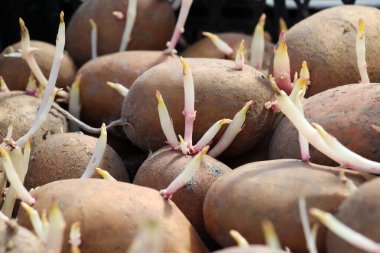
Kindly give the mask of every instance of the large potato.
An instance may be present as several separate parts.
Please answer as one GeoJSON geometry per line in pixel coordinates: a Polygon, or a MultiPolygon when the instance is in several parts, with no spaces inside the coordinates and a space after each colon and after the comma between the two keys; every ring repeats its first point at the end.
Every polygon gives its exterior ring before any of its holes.
{"type": "MultiPolygon", "coordinates": [[[[207,230],[222,246],[232,246],[234,242],[228,233],[232,229],[238,230],[251,244],[265,244],[260,223],[265,219],[272,221],[282,245],[289,247],[294,252],[307,252],[298,209],[298,201],[301,196],[305,197],[308,207],[316,207],[334,213],[336,212],[341,202],[351,193],[340,181],[337,170],[314,165],[310,165],[299,160],[274,160],[247,164],[237,168],[227,175],[216,181],[211,187],[206,196],[204,204],[204,217],[207,230]]],[[[318,232],[318,240],[317,244],[320,252],[324,252],[326,230],[321,228],[318,232]]],[[[361,177],[357,176],[354,183],[359,183],[363,181],[361,177]]],[[[310,219],[310,224],[315,223],[317,219],[310,219]]]]}
{"type": "Polygon", "coordinates": [[[369,78],[373,82],[380,82],[380,70],[378,67],[378,59],[380,56],[380,45],[378,42],[380,39],[380,11],[378,8],[349,5],[331,8],[321,11],[303,20],[291,28],[286,34],[286,39],[291,67],[292,76],[299,70],[303,61],[307,61],[308,67],[310,71],[310,77],[312,84],[305,95],[310,96],[333,87],[358,82],[360,77],[357,65],[356,48],[356,36],[359,19],[363,18],[365,22],[366,50],[366,59],[368,67],[369,78]]]}
{"type": "MultiPolygon", "coordinates": [[[[88,165],[98,140],[93,137],[77,133],[67,133],[63,134],[55,134],[39,145],[34,149],[32,153],[28,171],[25,181],[25,185],[27,189],[35,188],[48,183],[59,180],[75,178],[80,178],[88,165]]],[[[109,172],[113,177],[119,181],[129,182],[129,176],[123,162],[116,152],[107,144],[101,163],[99,167],[109,172]]],[[[93,177],[102,178],[95,173],[93,177]]]]}
{"type": "MultiPolygon", "coordinates": [[[[380,242],[380,232],[379,228],[380,224],[380,212],[378,211],[380,208],[380,194],[379,190],[380,184],[380,179],[374,179],[369,182],[364,184],[348,198],[341,205],[336,215],[337,219],[345,224],[349,227],[376,242],[380,242]]],[[[343,252],[348,253],[364,253],[365,251],[358,249],[329,231],[327,235],[327,253],[339,253],[343,252]]]]}
{"type": "MultiPolygon", "coordinates": [[[[203,205],[204,199],[208,190],[215,181],[231,171],[229,167],[213,158],[206,155],[202,160],[201,164],[192,180],[184,187],[180,189],[173,195],[172,200],[186,216],[202,238],[207,243],[211,238],[207,233],[204,225],[203,216],[203,205]]],[[[177,151],[173,151],[170,147],[164,147],[151,155],[142,165],[139,169],[133,182],[135,184],[159,190],[167,188],[172,181],[179,175],[190,162],[193,157],[189,156],[185,156],[181,153],[177,151]]]]}
{"type": "MultiPolygon", "coordinates": [[[[311,122],[315,122],[323,126],[330,134],[334,136],[344,145],[355,152],[369,159],[373,160],[380,161],[380,141],[379,134],[372,127],[372,125],[380,125],[380,85],[375,83],[369,84],[363,84],[359,83],[337,87],[312,96],[305,101],[305,117],[311,122]]],[[[276,129],[271,142],[269,159],[292,158],[300,158],[298,138],[298,133],[295,128],[285,117],[276,129]]],[[[311,161],[319,164],[332,165],[337,164],[311,146],[311,161]]]]}
{"type": "MultiPolygon", "coordinates": [[[[4,49],[0,56],[0,74],[4,79],[7,85],[10,90],[25,90],[31,70],[25,60],[21,58],[9,57],[5,57],[5,54],[16,52],[21,48],[21,44],[19,42],[4,49]]],[[[37,48],[33,53],[37,63],[41,69],[42,73],[48,78],[50,73],[53,62],[55,50],[55,46],[45,42],[31,40],[31,47],[37,48]]],[[[62,60],[57,80],[57,87],[62,88],[70,87],[74,80],[76,71],[76,67],[70,56],[66,53],[62,60]]]]}
{"type": "MultiPolygon", "coordinates": [[[[271,127],[275,114],[270,110],[265,109],[264,104],[275,97],[268,81],[262,73],[247,65],[243,71],[234,70],[234,62],[220,59],[205,59],[191,58],[187,60],[194,78],[195,94],[195,108],[197,112],[194,124],[193,143],[195,144],[209,128],[217,121],[224,118],[232,118],[249,100],[253,100],[253,104],[248,111],[244,127],[235,140],[223,155],[228,156],[235,156],[253,147],[271,127]]],[[[124,101],[122,111],[122,118],[130,124],[124,126],[125,132],[130,140],[142,149],[154,151],[165,145],[165,137],[160,125],[157,107],[156,90],[160,91],[170,114],[177,134],[183,135],[184,129],[184,117],[182,113],[184,106],[184,88],[181,64],[179,60],[171,60],[151,68],[138,78],[133,85],[124,101]]]]}
{"type": "MultiPolygon", "coordinates": [[[[67,31],[67,49],[79,66],[83,64],[90,59],[91,51],[90,39],[91,29],[89,19],[93,19],[97,25],[98,36],[97,40],[98,48],[98,55],[102,55],[117,52],[119,48],[123,31],[125,26],[125,17],[120,20],[113,16],[113,11],[119,11],[125,15],[127,9],[128,1],[118,0],[93,0],[91,1],[85,1],[77,10],[70,21],[67,31]]],[[[169,39],[174,29],[175,21],[174,13],[168,1],[156,0],[137,0],[137,13],[135,23],[131,35],[131,39],[128,45],[128,50],[158,50],[165,49],[166,43],[169,39]]]]}
{"type": "MultiPolygon", "coordinates": [[[[64,242],[68,241],[70,227],[72,223],[79,221],[81,225],[81,237],[83,241],[81,248],[81,252],[102,253],[124,253],[136,235],[140,226],[149,219],[158,219],[162,226],[163,252],[169,252],[178,253],[182,252],[197,253],[208,252],[189,222],[171,200],[166,200],[161,197],[158,191],[126,183],[108,181],[101,179],[72,179],[50,183],[37,189],[32,193],[36,200],[35,208],[40,212],[44,209],[49,209],[53,198],[57,200],[58,205],[64,216],[66,223],[65,237],[64,242]]],[[[29,228],[31,224],[24,210],[19,213],[19,223],[29,228]]],[[[70,252],[68,243],[64,243],[63,253],[70,252]]]]}
{"type": "Polygon", "coordinates": [[[119,93],[107,85],[107,81],[119,83],[128,88],[130,88],[134,81],[146,70],[162,62],[174,57],[168,56],[159,51],[128,51],[126,52],[116,53],[99,57],[88,62],[78,70],[78,74],[82,76],[80,86],[81,116],[82,120],[93,126],[99,126],[103,123],[107,124],[115,120],[120,118],[121,107],[124,99],[119,93]]]}

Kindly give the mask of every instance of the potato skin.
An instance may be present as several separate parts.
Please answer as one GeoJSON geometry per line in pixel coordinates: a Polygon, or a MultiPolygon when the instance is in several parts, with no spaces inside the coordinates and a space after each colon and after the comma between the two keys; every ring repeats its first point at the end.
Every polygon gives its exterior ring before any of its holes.
{"type": "MultiPolygon", "coordinates": [[[[197,142],[209,128],[217,121],[224,118],[232,119],[235,115],[249,100],[253,100],[253,104],[248,111],[245,122],[245,126],[231,145],[223,154],[223,156],[236,156],[254,146],[270,128],[274,118],[274,113],[264,107],[265,102],[273,99],[274,95],[269,83],[265,76],[253,68],[246,65],[244,71],[234,71],[234,62],[220,59],[209,59],[191,58],[187,60],[194,78],[196,119],[194,123],[193,144],[197,142]]],[[[154,151],[163,146],[166,140],[160,125],[157,109],[157,100],[155,96],[156,90],[160,91],[170,114],[177,134],[182,134],[184,130],[184,118],[182,114],[184,107],[184,93],[182,71],[182,67],[179,60],[171,60],[151,68],[138,78],[133,85],[124,101],[121,114],[123,119],[131,124],[123,126],[128,138],[141,149],[154,151]]]]}
{"type": "MultiPolygon", "coordinates": [[[[203,240],[210,239],[206,231],[203,220],[203,205],[204,199],[208,190],[217,179],[231,172],[230,167],[207,155],[202,160],[201,165],[190,183],[173,194],[172,200],[185,215],[192,224],[203,240]]],[[[139,169],[133,182],[135,184],[159,190],[165,189],[183,170],[186,167],[193,157],[184,155],[178,151],[174,151],[167,146],[160,149],[147,158],[139,169]]]]}
{"type": "MultiPolygon", "coordinates": [[[[380,212],[378,211],[380,208],[380,195],[379,191],[380,183],[380,178],[371,180],[370,182],[364,184],[341,204],[337,213],[336,218],[351,228],[376,242],[380,242],[380,233],[379,229],[380,223],[380,212]]],[[[338,253],[342,252],[349,253],[363,253],[366,251],[362,251],[336,236],[336,235],[329,231],[327,234],[327,253],[338,253]]]]}
{"type": "MultiPolygon", "coordinates": [[[[120,46],[122,34],[125,26],[125,18],[119,20],[111,14],[114,11],[120,11],[125,15],[127,8],[127,1],[117,0],[91,0],[83,3],[77,10],[72,17],[68,26],[66,37],[67,41],[66,45],[68,50],[79,67],[91,58],[91,46],[90,41],[91,27],[89,23],[89,19],[93,19],[97,25],[98,37],[98,55],[102,55],[117,52],[120,46]]],[[[134,26],[131,35],[131,39],[128,45],[128,50],[161,50],[165,49],[167,40],[169,41],[175,25],[175,18],[174,13],[170,5],[167,1],[157,0],[138,0],[138,9],[134,26]]]]}
{"type": "MultiPolygon", "coordinates": [[[[20,90],[24,91],[27,85],[29,76],[31,71],[25,60],[21,58],[9,57],[3,56],[11,52],[17,52],[21,47],[20,41],[4,49],[0,56],[0,74],[4,79],[7,85],[10,90],[20,90]]],[[[31,47],[38,49],[33,52],[33,54],[44,76],[48,79],[53,61],[55,50],[55,46],[46,42],[31,40],[31,47]]],[[[76,72],[76,67],[73,61],[69,55],[66,52],[62,60],[57,80],[57,87],[62,88],[70,87],[74,80],[76,72]]]]}
{"type": "MultiPolygon", "coordinates": [[[[250,245],[250,246],[246,248],[244,247],[237,247],[239,246],[231,247],[227,248],[212,252],[215,253],[257,253],[274,253],[273,249],[269,248],[268,246],[262,245],[250,245]]],[[[284,253],[287,251],[279,250],[274,251],[277,253],[284,253]]]]}
{"type": "Polygon", "coordinates": [[[81,114],[82,120],[93,126],[100,127],[102,123],[108,123],[120,118],[121,107],[124,99],[118,92],[110,88],[106,83],[108,81],[120,83],[129,89],[138,76],[151,67],[169,59],[177,57],[167,56],[160,51],[129,51],[105,55],[89,61],[79,69],[78,74],[82,76],[80,86],[81,114]]]}
{"type": "MultiPolygon", "coordinates": [[[[81,234],[83,241],[81,252],[102,253],[124,253],[137,233],[139,226],[148,219],[158,219],[162,223],[164,248],[163,252],[179,253],[184,251],[192,253],[208,252],[189,222],[171,200],[164,200],[155,190],[126,183],[109,181],[101,179],[73,179],[53,182],[37,189],[33,193],[36,199],[35,207],[40,213],[44,208],[48,209],[54,196],[65,218],[66,224],[71,224],[77,221],[81,222],[81,234]]],[[[31,227],[29,220],[25,212],[21,210],[19,214],[19,223],[27,227],[31,227]]],[[[70,227],[66,226],[64,241],[67,243],[70,227]]],[[[65,242],[63,252],[70,252],[69,245],[65,242]]]]}
{"type": "Polygon", "coordinates": [[[34,233],[18,225],[15,220],[6,221],[0,218],[0,252],[13,253],[40,253],[44,251],[44,246],[42,242],[36,237],[34,233]]]}
{"type": "MultiPolygon", "coordinates": [[[[84,172],[90,160],[95,148],[98,139],[93,137],[77,133],[67,133],[63,134],[57,134],[50,137],[44,142],[39,145],[32,153],[28,171],[25,181],[25,186],[29,189],[49,183],[54,181],[73,178],[80,178],[84,172]]],[[[109,172],[113,177],[119,181],[129,182],[129,177],[126,169],[121,159],[113,149],[107,145],[102,161],[99,167],[109,172]]],[[[93,177],[103,178],[95,173],[93,177]]]]}
{"type": "Polygon", "coordinates": [[[310,79],[312,83],[305,96],[310,96],[333,87],[358,82],[360,78],[358,67],[355,47],[356,43],[356,36],[358,23],[360,18],[365,18],[366,53],[367,69],[371,82],[380,82],[380,71],[378,67],[378,59],[380,56],[380,46],[378,42],[380,38],[380,22],[378,18],[380,14],[380,10],[376,8],[351,5],[346,5],[323,10],[303,20],[292,27],[286,34],[286,40],[290,61],[292,76],[301,69],[302,61],[307,61],[308,67],[310,71],[310,79]]]}
{"type": "MultiPolygon", "coordinates": [[[[29,129],[31,127],[36,115],[39,106],[41,102],[41,99],[27,95],[23,92],[19,91],[12,91],[5,93],[0,93],[0,106],[1,110],[0,121],[0,139],[2,139],[6,136],[8,127],[13,124],[13,133],[12,138],[16,140],[23,136],[29,129]]],[[[32,149],[44,141],[47,135],[50,135],[63,132],[67,132],[68,128],[68,124],[66,118],[55,109],[51,109],[47,117],[47,119],[33,137],[32,142],[32,149]]]]}
{"type": "MultiPolygon", "coordinates": [[[[299,160],[292,160],[275,160],[246,164],[234,170],[214,183],[208,192],[204,204],[204,217],[207,230],[222,246],[230,246],[235,244],[229,234],[229,230],[234,229],[238,231],[252,244],[264,244],[265,241],[262,234],[261,223],[264,218],[272,221],[282,245],[286,245],[294,252],[307,252],[305,242],[299,238],[304,238],[298,208],[298,200],[301,195],[305,197],[308,207],[316,207],[334,213],[340,204],[350,193],[340,182],[338,172],[306,164],[299,160]]],[[[324,253],[326,229],[320,227],[318,234],[318,240],[317,245],[320,251],[324,253]]],[[[360,183],[364,179],[356,177],[354,183],[360,183]]],[[[310,218],[310,224],[317,220],[310,218]]]]}
{"type": "MultiPolygon", "coordinates": [[[[229,32],[225,33],[217,33],[217,35],[231,47],[234,51],[234,55],[227,56],[224,54],[213,45],[209,38],[203,38],[187,48],[182,54],[183,57],[200,58],[211,58],[226,59],[235,60],[235,55],[239,47],[242,40],[244,39],[245,43],[245,51],[250,50],[252,36],[241,33],[236,33],[229,32]]],[[[266,40],[265,43],[265,49],[263,66],[263,70],[269,71],[274,55],[274,44],[266,40]]],[[[250,53],[246,53],[246,64],[249,64],[250,53]]]]}
{"type": "MultiPolygon", "coordinates": [[[[374,83],[368,84],[360,83],[341,86],[323,92],[306,99],[304,107],[305,111],[305,116],[309,122],[316,122],[325,128],[329,133],[337,138],[340,142],[351,150],[371,160],[380,161],[380,141],[379,134],[373,129],[371,125],[380,125],[380,85],[374,83]]],[[[300,158],[298,138],[298,134],[294,126],[290,123],[288,119],[284,118],[276,129],[272,138],[269,155],[270,159],[293,158],[300,158]]],[[[319,164],[330,165],[336,165],[336,163],[312,147],[310,147],[311,157],[311,161],[319,164]]]]}

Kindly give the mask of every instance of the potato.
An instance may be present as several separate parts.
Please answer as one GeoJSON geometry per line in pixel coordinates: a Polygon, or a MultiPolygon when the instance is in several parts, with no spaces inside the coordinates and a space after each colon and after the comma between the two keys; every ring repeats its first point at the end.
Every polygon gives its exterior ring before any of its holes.
{"type": "MultiPolygon", "coordinates": [[[[345,224],[352,229],[360,233],[376,242],[380,242],[380,233],[379,229],[380,223],[380,212],[378,211],[380,207],[380,195],[379,191],[380,183],[380,179],[379,178],[371,180],[371,181],[360,186],[359,189],[346,199],[340,206],[336,215],[337,219],[345,224]]],[[[357,253],[365,252],[353,246],[329,231],[327,235],[327,253],[338,253],[342,252],[349,253],[357,253]]]]}
{"type": "MultiPolygon", "coordinates": [[[[125,26],[125,17],[120,20],[111,14],[115,11],[118,11],[125,15],[128,1],[114,0],[94,0],[84,2],[75,12],[67,28],[66,43],[67,49],[74,59],[76,63],[80,66],[90,59],[91,51],[90,39],[91,29],[89,19],[93,19],[97,25],[98,36],[97,40],[98,50],[98,55],[102,55],[117,52],[119,48],[123,31],[125,26]]],[[[138,0],[136,20],[131,35],[131,39],[128,45],[128,50],[160,50],[165,49],[166,42],[169,41],[175,25],[175,18],[169,2],[158,0],[138,0]]]]}
{"type": "Polygon", "coordinates": [[[366,62],[367,60],[369,78],[371,82],[380,82],[380,72],[377,61],[380,55],[380,22],[378,18],[380,14],[380,10],[376,8],[351,5],[346,5],[327,9],[319,12],[303,20],[292,27],[286,34],[286,40],[291,67],[291,76],[293,76],[295,71],[299,72],[302,62],[306,60],[310,71],[310,77],[312,84],[306,94],[306,96],[310,96],[325,90],[338,86],[358,82],[360,79],[359,71],[357,66],[356,47],[356,36],[359,19],[363,18],[365,22],[366,50],[366,62]]]}
{"type": "MultiPolygon", "coordinates": [[[[194,177],[187,185],[173,194],[172,200],[185,215],[194,227],[201,237],[206,243],[211,239],[206,231],[203,220],[203,204],[207,191],[217,179],[232,171],[229,167],[213,158],[206,155],[202,160],[201,164],[194,177]]],[[[192,159],[192,156],[185,156],[181,153],[177,151],[173,151],[171,148],[166,146],[153,153],[142,165],[139,169],[133,182],[135,184],[152,188],[158,190],[162,190],[168,187],[171,182],[179,175],[192,159]]]]}
{"type": "MultiPolygon", "coordinates": [[[[6,82],[9,89],[12,90],[25,90],[31,70],[25,60],[21,58],[10,57],[6,57],[3,55],[13,52],[17,52],[21,47],[20,42],[19,42],[4,49],[0,56],[0,74],[6,82]]],[[[55,46],[45,42],[33,40],[31,42],[31,47],[37,48],[33,53],[36,60],[44,75],[48,79],[53,61],[55,50],[55,46]]],[[[73,61],[69,55],[66,52],[64,57],[62,60],[57,80],[57,87],[62,88],[70,87],[74,80],[76,71],[76,67],[73,61]]]]}
{"type": "Polygon", "coordinates": [[[82,76],[80,86],[81,116],[82,120],[93,126],[100,127],[102,123],[109,123],[120,118],[121,107],[124,99],[119,93],[108,86],[106,81],[120,83],[129,89],[138,76],[139,76],[145,71],[155,65],[172,58],[171,56],[167,56],[159,51],[130,51],[126,52],[116,53],[99,57],[86,63],[77,73],[82,76]]]}
{"type": "MultiPolygon", "coordinates": [[[[93,137],[77,133],[66,133],[64,134],[57,134],[50,137],[44,142],[39,145],[32,153],[28,172],[25,181],[25,185],[28,190],[54,181],[73,178],[80,178],[84,172],[91,158],[98,140],[93,137]]],[[[99,167],[109,172],[113,177],[119,181],[124,181],[129,182],[129,176],[123,162],[116,152],[109,146],[107,146],[101,163],[99,167]]],[[[102,177],[96,174],[93,176],[100,178],[102,177]]]]}
{"type": "MultiPolygon", "coordinates": [[[[237,168],[227,175],[216,181],[209,190],[206,196],[204,204],[204,217],[207,230],[217,242],[226,247],[235,244],[229,234],[230,229],[238,230],[251,244],[265,244],[260,223],[265,219],[269,219],[273,223],[282,245],[289,247],[294,252],[307,252],[298,206],[298,199],[304,195],[308,207],[316,207],[334,213],[345,198],[349,196],[350,192],[340,181],[337,170],[333,168],[325,168],[321,166],[307,164],[299,160],[287,160],[274,160],[247,164],[237,168]]],[[[323,228],[319,228],[317,245],[321,253],[325,251],[325,235],[327,231],[323,228]]],[[[356,176],[354,181],[357,185],[362,182],[363,178],[356,176]]],[[[315,223],[316,219],[310,218],[310,224],[315,223]]]]}
{"type": "MultiPolygon", "coordinates": [[[[270,129],[275,116],[273,112],[264,108],[265,101],[273,100],[274,94],[265,76],[247,64],[244,71],[234,71],[234,62],[220,59],[205,59],[191,58],[187,60],[194,78],[195,96],[195,108],[197,112],[194,124],[193,143],[195,144],[212,125],[217,121],[224,118],[232,118],[249,100],[253,100],[253,104],[248,111],[245,122],[245,126],[231,145],[222,155],[226,156],[236,156],[253,147],[270,129]]],[[[182,67],[179,60],[171,60],[151,68],[138,78],[133,85],[124,101],[121,114],[123,119],[130,124],[123,126],[126,134],[133,143],[142,149],[154,151],[165,145],[165,137],[160,125],[157,109],[157,100],[155,96],[156,90],[160,91],[170,114],[177,134],[183,135],[184,129],[184,117],[182,113],[184,106],[184,87],[182,73],[182,67]]]]}
{"type": "MultiPolygon", "coordinates": [[[[19,91],[12,91],[5,93],[0,93],[0,106],[1,110],[0,121],[0,139],[2,140],[7,134],[7,130],[10,125],[13,125],[13,139],[16,140],[26,134],[30,127],[31,127],[36,115],[39,106],[41,102],[41,99],[27,95],[23,92],[19,91]]],[[[44,141],[48,135],[64,132],[67,132],[68,128],[68,124],[65,117],[55,109],[51,109],[47,117],[47,119],[33,137],[32,142],[32,149],[44,141]]]]}
{"type": "MultiPolygon", "coordinates": [[[[240,33],[226,32],[228,33],[217,33],[217,35],[231,47],[234,51],[234,55],[227,56],[219,50],[213,44],[209,38],[203,38],[194,44],[188,47],[181,55],[185,57],[202,58],[214,58],[235,60],[236,53],[243,38],[245,42],[246,59],[245,60],[247,64],[249,64],[250,54],[249,52],[251,45],[252,36],[240,33]]],[[[263,66],[263,70],[268,72],[271,66],[273,60],[274,52],[274,46],[271,42],[266,40],[265,43],[265,49],[263,66]]]]}
{"type": "Polygon", "coordinates": [[[252,245],[248,247],[236,247],[238,246],[226,248],[221,250],[215,251],[213,253],[255,253],[284,253],[287,251],[279,250],[275,251],[267,246],[261,245],[252,245]]]}
{"type": "MultiPolygon", "coordinates": [[[[157,191],[148,188],[120,182],[112,182],[101,179],[72,179],[50,183],[39,188],[32,192],[36,199],[35,208],[40,212],[44,209],[49,208],[53,197],[57,200],[58,205],[64,216],[66,223],[65,237],[64,241],[68,242],[69,226],[74,222],[80,221],[81,227],[81,237],[83,241],[81,252],[102,253],[114,253],[125,252],[137,233],[139,226],[149,219],[158,219],[162,226],[163,252],[171,252],[176,253],[183,252],[198,253],[207,252],[207,250],[187,219],[171,201],[163,199],[157,191]]],[[[30,223],[26,214],[23,210],[19,215],[19,223],[30,228],[30,223]]],[[[69,245],[65,242],[63,252],[69,252],[69,245]]]]}
{"type": "MultiPolygon", "coordinates": [[[[380,141],[379,134],[372,128],[372,124],[380,125],[380,88],[379,84],[368,84],[361,83],[337,87],[323,92],[306,99],[304,107],[305,111],[305,115],[309,122],[316,122],[325,128],[330,134],[334,136],[344,145],[355,152],[369,159],[373,160],[380,161],[380,141]]],[[[288,119],[284,118],[276,129],[271,142],[270,150],[269,159],[294,158],[300,158],[298,138],[298,133],[288,119]]],[[[311,146],[311,161],[319,164],[330,165],[335,165],[337,164],[311,146]]]]}
{"type": "Polygon", "coordinates": [[[30,231],[20,226],[13,220],[6,221],[2,218],[0,218],[0,252],[13,253],[40,253],[44,251],[44,247],[42,242],[30,231]]]}

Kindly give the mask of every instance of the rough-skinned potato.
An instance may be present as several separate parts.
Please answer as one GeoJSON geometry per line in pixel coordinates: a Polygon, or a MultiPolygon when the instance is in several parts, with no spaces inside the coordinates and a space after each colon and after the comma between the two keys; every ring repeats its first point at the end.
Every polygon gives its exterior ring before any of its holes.
{"type": "Polygon", "coordinates": [[[0,218],[0,252],[13,253],[40,253],[44,251],[44,247],[42,242],[30,231],[20,226],[13,220],[6,221],[2,218],[0,218]]]}
{"type": "Polygon", "coordinates": [[[160,51],[128,51],[126,52],[116,53],[99,57],[93,60],[89,61],[79,69],[78,74],[82,76],[80,86],[81,115],[82,120],[93,126],[99,127],[103,123],[107,123],[120,118],[121,107],[124,99],[118,92],[107,85],[107,81],[119,83],[129,89],[138,76],[148,69],[156,65],[174,57],[165,55],[160,51]]]}
{"type": "MultiPolygon", "coordinates": [[[[123,31],[125,26],[125,18],[128,1],[114,0],[95,0],[84,2],[77,10],[70,21],[67,31],[67,49],[79,66],[80,66],[90,59],[91,51],[90,39],[91,29],[89,20],[93,19],[97,25],[98,36],[97,40],[98,50],[98,55],[102,55],[117,52],[119,48],[123,31]],[[120,20],[111,14],[115,11],[118,11],[124,14],[124,18],[120,20]]],[[[136,18],[128,46],[128,50],[161,50],[165,48],[167,40],[169,41],[175,25],[175,18],[169,2],[158,0],[137,0],[137,13],[136,18]]]]}
{"type": "Polygon", "coordinates": [[[312,84],[306,94],[306,96],[310,96],[325,90],[338,86],[358,82],[360,78],[357,62],[356,51],[355,46],[357,29],[360,17],[365,20],[366,54],[367,68],[370,81],[375,82],[380,82],[380,72],[377,61],[380,55],[379,32],[380,34],[380,22],[378,18],[380,14],[380,10],[376,8],[351,5],[346,5],[327,9],[319,12],[303,20],[291,28],[286,34],[286,39],[291,67],[291,76],[293,76],[295,71],[299,72],[302,62],[306,60],[310,71],[310,77],[312,84]]]}
{"type": "MultiPolygon", "coordinates": [[[[253,147],[271,127],[275,114],[270,110],[265,109],[264,104],[268,101],[273,99],[273,92],[268,81],[263,74],[251,67],[246,65],[244,71],[234,71],[235,62],[231,61],[218,59],[209,59],[191,58],[187,60],[194,78],[196,118],[194,124],[193,141],[194,145],[214,123],[224,118],[232,119],[235,115],[248,101],[253,100],[253,105],[249,108],[245,122],[245,125],[229,148],[221,155],[226,156],[235,156],[253,147]]],[[[165,137],[161,128],[157,108],[156,90],[160,91],[170,114],[177,134],[183,135],[184,129],[184,117],[182,113],[184,106],[184,88],[181,64],[179,60],[171,60],[158,65],[145,72],[135,82],[124,101],[121,116],[129,125],[124,125],[125,132],[131,141],[142,149],[154,151],[165,145],[165,137]]]]}
{"type": "MultiPolygon", "coordinates": [[[[25,60],[21,58],[9,57],[5,57],[5,54],[12,52],[17,52],[21,47],[20,42],[5,48],[0,55],[0,74],[4,79],[7,85],[10,90],[25,90],[31,70],[25,60]]],[[[31,47],[36,48],[33,54],[42,72],[47,79],[49,77],[55,51],[55,46],[45,42],[31,40],[31,47]]],[[[66,53],[62,60],[57,80],[57,88],[63,88],[70,87],[74,80],[76,71],[76,67],[70,56],[66,53]]]]}
{"type": "MultiPolygon", "coordinates": [[[[201,164],[192,180],[184,187],[180,189],[173,195],[172,200],[186,216],[205,242],[210,239],[206,231],[203,220],[203,203],[207,192],[211,185],[218,179],[231,171],[229,167],[213,158],[206,155],[202,160],[201,164]]],[[[139,169],[133,182],[135,184],[159,190],[165,189],[183,170],[191,160],[192,156],[185,156],[181,153],[177,151],[173,151],[170,147],[164,147],[151,155],[142,165],[139,169]]]]}
{"type": "MultiPolygon", "coordinates": [[[[334,213],[336,212],[340,204],[351,192],[340,182],[338,170],[315,165],[310,165],[299,160],[274,160],[247,164],[237,168],[227,175],[216,181],[211,187],[206,196],[204,204],[204,217],[207,230],[217,242],[224,246],[235,245],[229,234],[230,229],[238,230],[251,244],[265,244],[260,223],[265,219],[269,219],[274,225],[282,246],[286,245],[294,252],[307,252],[302,228],[298,208],[298,199],[304,195],[308,207],[316,207],[334,213]]],[[[321,252],[324,252],[326,229],[319,229],[317,245],[321,252]]],[[[361,177],[357,176],[354,183],[359,183],[363,181],[361,177]]],[[[315,223],[316,219],[310,219],[310,224],[315,223]]]]}
{"type": "MultiPolygon", "coordinates": [[[[172,201],[163,199],[159,192],[152,189],[121,182],[112,182],[101,179],[72,179],[50,183],[37,189],[32,193],[36,200],[35,208],[40,212],[50,207],[53,198],[55,198],[68,226],[66,226],[64,242],[68,241],[69,230],[72,223],[79,221],[81,225],[81,237],[83,241],[81,252],[102,253],[124,253],[136,235],[140,226],[149,219],[157,219],[161,224],[162,230],[163,252],[169,252],[178,253],[182,252],[199,253],[208,252],[189,222],[172,201]]],[[[19,214],[19,223],[30,228],[31,224],[24,210],[19,214]]],[[[63,253],[69,252],[69,245],[65,243],[63,253]]]]}
{"type": "MultiPolygon", "coordinates": [[[[376,125],[380,125],[380,85],[375,83],[367,84],[360,83],[356,84],[346,85],[330,89],[306,99],[304,107],[305,113],[305,117],[311,122],[316,122],[325,128],[330,134],[334,136],[344,145],[355,152],[369,159],[373,160],[380,161],[380,141],[379,134],[372,128],[372,124],[376,125]]],[[[294,158],[301,158],[299,149],[298,132],[288,119],[284,118],[276,129],[271,142],[269,159],[294,158]]],[[[330,165],[336,165],[336,163],[312,147],[310,149],[311,161],[319,164],[330,165]]]]}
{"type": "MultiPolygon", "coordinates": [[[[380,223],[380,212],[378,211],[380,207],[380,194],[379,190],[380,184],[380,179],[374,179],[369,182],[364,184],[355,192],[342,203],[336,215],[337,219],[349,227],[376,242],[380,242],[380,233],[379,229],[380,223]]],[[[364,253],[365,251],[358,249],[329,231],[327,235],[327,253],[337,253],[341,252],[350,253],[364,253]]]]}
{"type": "MultiPolygon", "coordinates": [[[[50,137],[44,142],[39,145],[32,153],[29,169],[25,181],[25,186],[29,189],[37,187],[54,181],[75,178],[80,178],[84,172],[89,162],[94,151],[97,139],[93,137],[77,133],[67,133],[63,134],[56,134],[50,137]]],[[[115,151],[110,146],[106,146],[102,161],[98,167],[108,171],[113,177],[119,181],[129,181],[129,177],[126,169],[121,159],[115,151]]],[[[93,177],[102,178],[95,173],[93,177]]]]}

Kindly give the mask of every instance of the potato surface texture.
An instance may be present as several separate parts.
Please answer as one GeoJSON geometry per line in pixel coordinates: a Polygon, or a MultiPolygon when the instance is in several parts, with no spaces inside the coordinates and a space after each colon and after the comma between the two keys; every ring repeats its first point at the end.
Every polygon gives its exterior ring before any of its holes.
{"type": "MultiPolygon", "coordinates": [[[[55,198],[68,226],[66,226],[64,242],[68,242],[69,226],[78,220],[81,224],[81,236],[83,243],[80,248],[82,252],[101,253],[125,253],[137,233],[140,226],[149,219],[158,219],[161,224],[162,230],[163,252],[169,252],[178,253],[182,252],[199,253],[208,252],[189,222],[172,201],[164,200],[156,190],[120,182],[112,182],[101,179],[71,179],[51,183],[36,189],[33,193],[36,199],[35,207],[40,213],[44,208],[49,209],[53,197],[55,198]]],[[[26,214],[23,210],[19,215],[19,222],[27,227],[31,226],[26,214]]],[[[68,243],[64,244],[63,253],[70,252],[68,243]]]]}
{"type": "MultiPolygon", "coordinates": [[[[194,145],[215,122],[224,118],[232,119],[235,115],[248,101],[253,100],[253,105],[248,109],[245,125],[229,148],[221,156],[236,156],[254,146],[271,127],[275,114],[270,110],[264,108],[265,101],[273,100],[274,95],[269,82],[262,73],[247,65],[243,71],[234,70],[235,63],[227,60],[190,58],[186,60],[190,66],[194,78],[195,96],[195,108],[197,112],[194,124],[193,141],[194,145]]],[[[129,124],[124,126],[124,130],[128,137],[134,144],[143,149],[154,151],[165,145],[165,137],[161,128],[157,108],[156,90],[160,91],[173,122],[176,133],[183,135],[184,131],[184,117],[182,113],[184,109],[184,86],[182,74],[182,67],[179,60],[171,60],[156,66],[147,71],[136,80],[123,104],[122,116],[129,124]]]]}

